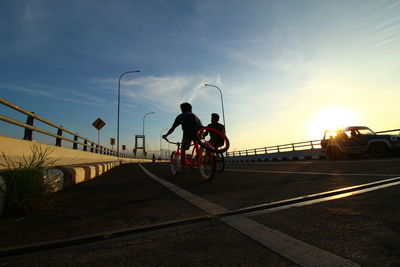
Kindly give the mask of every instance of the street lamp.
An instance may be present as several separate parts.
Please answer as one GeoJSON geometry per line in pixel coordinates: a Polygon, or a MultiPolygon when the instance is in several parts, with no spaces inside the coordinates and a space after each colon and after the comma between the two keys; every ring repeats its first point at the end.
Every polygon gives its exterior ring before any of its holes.
{"type": "MultiPolygon", "coordinates": [[[[154,112],[148,112],[150,113],[146,113],[143,117],[143,124],[142,133],[143,139],[143,143],[145,142],[145,129],[144,131],[145,127],[144,129],[145,121],[145,117],[148,115],[156,113],[154,112]]],[[[144,148],[145,146],[145,145],[144,143],[143,146],[144,148]]],[[[144,155],[143,155],[144,157],[143,158],[146,156],[144,155]]]]}
{"type": "Polygon", "coordinates": [[[164,128],[166,129],[162,129],[160,133],[160,156],[162,159],[162,149],[161,151],[162,145],[162,135],[163,131],[170,129],[168,128],[164,128]]]}
{"type": "Polygon", "coordinates": [[[222,106],[223,122],[225,128],[225,132],[226,132],[226,128],[225,119],[224,110],[223,97],[222,92],[220,88],[214,85],[208,84],[203,85],[205,86],[209,86],[217,88],[219,90],[221,99],[222,106]]]}
{"type": "Polygon", "coordinates": [[[145,130],[144,132],[145,118],[146,116],[152,114],[156,113],[154,112],[148,112],[150,113],[146,113],[143,117],[143,129],[142,127],[143,133],[142,131],[143,135],[144,137],[145,130]]]}
{"type": "Polygon", "coordinates": [[[119,78],[118,85],[118,103],[117,120],[117,156],[119,153],[119,127],[120,109],[120,82],[122,77],[126,74],[130,73],[141,72],[138,70],[133,70],[135,71],[130,71],[122,73],[119,78]]]}

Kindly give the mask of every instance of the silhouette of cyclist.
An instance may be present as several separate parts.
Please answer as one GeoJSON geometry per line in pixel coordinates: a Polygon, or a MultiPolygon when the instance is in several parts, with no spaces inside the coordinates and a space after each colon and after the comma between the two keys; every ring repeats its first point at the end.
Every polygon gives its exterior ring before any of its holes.
{"type": "Polygon", "coordinates": [[[174,122],[172,126],[167,133],[162,136],[164,138],[171,134],[175,129],[177,127],[180,125],[182,126],[183,134],[181,148],[181,172],[185,172],[185,166],[186,150],[190,149],[191,142],[197,138],[197,131],[203,127],[201,121],[196,115],[192,113],[192,107],[190,103],[184,102],[180,106],[182,113],[176,117],[174,122]]]}
{"type": "MultiPolygon", "coordinates": [[[[206,127],[210,127],[215,129],[221,132],[225,135],[225,126],[217,121],[219,121],[219,115],[216,113],[212,113],[211,116],[211,123],[206,127]]],[[[209,132],[210,136],[210,143],[216,148],[220,147],[224,145],[224,139],[220,136],[217,134],[213,132],[209,132]]]]}

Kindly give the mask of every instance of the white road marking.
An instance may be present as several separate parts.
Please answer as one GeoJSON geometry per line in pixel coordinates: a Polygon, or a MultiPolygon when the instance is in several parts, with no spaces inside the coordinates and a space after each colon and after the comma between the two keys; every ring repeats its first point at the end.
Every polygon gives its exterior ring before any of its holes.
{"type": "Polygon", "coordinates": [[[152,173],[146,169],[139,162],[139,165],[148,176],[160,183],[166,187],[177,195],[183,198],[204,211],[213,215],[221,213],[228,211],[228,210],[222,207],[204,199],[185,190],[171,183],[164,180],[164,179],[160,178],[152,173]]]}
{"type": "MultiPolygon", "coordinates": [[[[261,215],[263,214],[275,212],[281,210],[288,209],[294,207],[298,207],[305,206],[322,202],[348,197],[373,191],[383,189],[389,187],[396,186],[400,185],[400,181],[397,181],[390,183],[367,188],[366,189],[362,189],[350,192],[346,192],[332,196],[324,197],[316,199],[304,201],[292,204],[283,205],[278,207],[262,210],[251,212],[245,213],[247,217],[248,216],[252,216],[261,215]]],[[[274,202],[269,204],[271,204],[287,201],[289,200],[284,200],[282,201],[274,202]]],[[[387,180],[397,179],[400,177],[396,177],[398,178],[393,178],[387,180]]],[[[303,196],[306,197],[308,196],[303,196]]]]}
{"type": "Polygon", "coordinates": [[[229,217],[224,217],[220,219],[225,222],[225,223],[238,230],[244,234],[283,256],[302,266],[339,266],[359,266],[359,265],[351,261],[338,256],[301,241],[285,234],[265,226],[250,219],[239,215],[229,217]]]}
{"type": "Polygon", "coordinates": [[[314,172],[302,172],[282,171],[278,171],[258,170],[252,170],[232,169],[225,169],[226,171],[241,172],[247,172],[264,173],[293,174],[297,174],[316,175],[339,176],[371,176],[388,177],[399,176],[400,174],[370,174],[366,173],[362,174],[355,173],[334,173],[314,172]]]}
{"type": "MultiPolygon", "coordinates": [[[[294,262],[303,266],[360,266],[353,262],[316,247],[308,244],[258,223],[241,215],[229,216],[221,219],[222,221],[256,241],[294,262]]],[[[227,211],[227,209],[191,193],[173,184],[168,182],[152,173],[139,164],[139,165],[148,176],[165,186],[170,190],[196,206],[213,215],[227,211]]]]}

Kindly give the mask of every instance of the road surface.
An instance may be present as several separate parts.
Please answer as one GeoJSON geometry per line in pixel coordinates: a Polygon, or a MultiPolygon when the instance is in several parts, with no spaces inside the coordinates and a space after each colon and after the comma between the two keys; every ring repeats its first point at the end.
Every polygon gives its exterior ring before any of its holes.
{"type": "Polygon", "coordinates": [[[99,177],[52,196],[43,207],[23,217],[9,216],[0,219],[0,266],[19,266],[68,266],[77,264],[103,266],[115,265],[122,266],[336,266],[395,266],[400,264],[400,206],[397,201],[400,191],[400,160],[395,158],[382,160],[307,161],[226,164],[226,171],[217,174],[214,180],[208,183],[203,181],[198,171],[176,176],[171,175],[168,164],[128,164],[118,167],[99,177]],[[37,242],[51,242],[45,245],[37,242]]]}

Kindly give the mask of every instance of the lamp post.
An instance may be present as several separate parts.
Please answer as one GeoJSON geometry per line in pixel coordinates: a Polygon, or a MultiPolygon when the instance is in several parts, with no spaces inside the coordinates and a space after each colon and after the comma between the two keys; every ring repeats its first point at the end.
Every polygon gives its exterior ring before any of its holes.
{"type": "MultiPolygon", "coordinates": [[[[143,142],[143,147],[145,147],[145,143],[144,145],[145,139],[145,127],[144,129],[145,123],[145,117],[148,115],[156,113],[154,112],[148,112],[150,113],[146,113],[143,117],[143,126],[142,130],[143,142]]],[[[145,155],[143,155],[143,158],[145,158],[145,155]]]]}
{"type": "Polygon", "coordinates": [[[223,122],[225,129],[225,133],[226,131],[226,126],[225,119],[224,110],[223,97],[222,92],[220,88],[214,85],[208,84],[203,85],[205,86],[209,86],[214,87],[219,90],[221,99],[222,107],[223,122]]]}
{"type": "Polygon", "coordinates": [[[162,135],[163,131],[168,130],[168,128],[164,128],[166,129],[162,129],[160,133],[160,156],[162,159],[162,149],[161,151],[162,147],[162,135]]]}
{"type": "Polygon", "coordinates": [[[135,70],[133,71],[128,71],[121,74],[119,78],[118,85],[118,103],[117,120],[117,154],[119,157],[119,127],[120,109],[120,82],[122,77],[126,74],[131,73],[140,72],[139,70],[135,70]]]}
{"type": "Polygon", "coordinates": [[[152,114],[156,113],[154,112],[148,112],[150,113],[146,113],[143,117],[143,129],[142,127],[143,133],[142,131],[143,135],[144,137],[145,130],[144,132],[145,118],[146,116],[152,114]]]}

